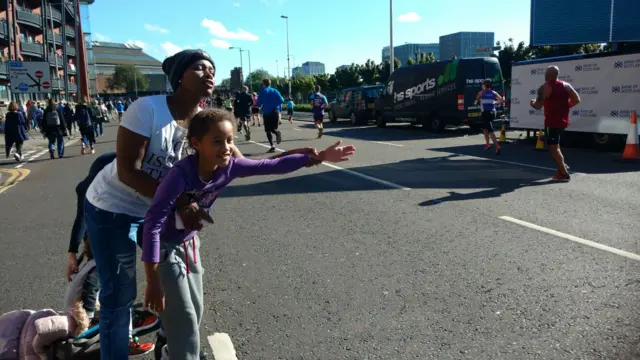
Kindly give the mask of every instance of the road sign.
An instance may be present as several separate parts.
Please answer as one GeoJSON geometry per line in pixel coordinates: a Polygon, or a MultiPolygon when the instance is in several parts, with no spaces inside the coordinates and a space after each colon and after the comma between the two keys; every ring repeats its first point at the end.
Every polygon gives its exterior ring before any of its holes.
{"type": "Polygon", "coordinates": [[[46,90],[50,88],[50,83],[48,81],[44,81],[46,82],[43,82],[41,86],[42,86],[42,88],[46,90]]]}
{"type": "Polygon", "coordinates": [[[50,84],[51,79],[48,62],[31,62],[9,61],[9,68],[10,82],[11,90],[15,93],[51,93],[51,88],[50,84]],[[46,88],[42,85],[49,84],[46,88]]]}

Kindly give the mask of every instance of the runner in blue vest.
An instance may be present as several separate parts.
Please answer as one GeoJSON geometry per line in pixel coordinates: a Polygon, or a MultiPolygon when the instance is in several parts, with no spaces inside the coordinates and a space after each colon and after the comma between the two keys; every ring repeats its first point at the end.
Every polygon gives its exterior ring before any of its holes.
{"type": "Polygon", "coordinates": [[[485,139],[485,143],[484,148],[487,152],[491,147],[489,140],[490,137],[495,147],[496,155],[500,155],[501,148],[494,133],[493,122],[496,117],[496,104],[503,103],[503,99],[497,92],[492,89],[492,84],[490,80],[483,80],[482,89],[477,95],[475,103],[476,105],[481,104],[482,110],[481,114],[483,123],[482,128],[485,139]]]}
{"type": "Polygon", "coordinates": [[[326,97],[320,92],[322,87],[316,85],[315,93],[311,95],[309,100],[312,106],[312,111],[315,125],[318,130],[318,138],[321,138],[323,134],[323,127],[324,113],[325,109],[328,104],[326,97]]]}

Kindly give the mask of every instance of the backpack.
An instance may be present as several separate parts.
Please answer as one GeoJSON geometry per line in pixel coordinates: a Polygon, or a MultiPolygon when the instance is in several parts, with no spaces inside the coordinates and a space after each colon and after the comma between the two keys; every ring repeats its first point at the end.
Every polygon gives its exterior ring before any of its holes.
{"type": "Polygon", "coordinates": [[[54,342],[52,345],[47,348],[47,360],[100,360],[100,334],[96,334],[89,338],[71,338],[66,340],[54,342]]]}
{"type": "Polygon", "coordinates": [[[46,116],[46,125],[49,126],[60,126],[60,120],[59,115],[56,109],[53,109],[48,112],[46,116]]]}
{"type": "Polygon", "coordinates": [[[91,118],[88,109],[85,107],[79,107],[76,112],[76,116],[77,122],[79,127],[84,128],[88,127],[92,125],[91,118]]]}

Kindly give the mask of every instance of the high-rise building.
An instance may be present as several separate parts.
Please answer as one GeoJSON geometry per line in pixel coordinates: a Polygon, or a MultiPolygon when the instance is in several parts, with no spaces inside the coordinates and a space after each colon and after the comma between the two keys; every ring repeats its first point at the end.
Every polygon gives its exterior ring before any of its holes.
{"type": "MultiPolygon", "coordinates": [[[[9,88],[8,60],[50,62],[52,97],[55,99],[65,98],[78,100],[78,96],[89,95],[89,87],[87,77],[87,63],[84,39],[79,11],[80,7],[78,0],[42,0],[38,1],[22,0],[6,0],[0,2],[0,46],[2,62],[0,60],[0,99],[11,100],[11,94],[9,88]]],[[[42,99],[47,98],[46,94],[17,94],[13,96],[15,100],[42,99]]],[[[88,0],[83,2],[89,4],[94,0],[88,0]]]]}
{"type": "Polygon", "coordinates": [[[301,66],[302,73],[310,76],[324,74],[326,73],[325,68],[325,64],[321,62],[309,61],[304,63],[301,66]]]}
{"type": "Polygon", "coordinates": [[[236,67],[231,70],[230,79],[230,85],[232,90],[239,90],[243,85],[243,72],[241,67],[236,67]]]}
{"type": "MultiPolygon", "coordinates": [[[[398,59],[403,65],[406,64],[409,58],[413,58],[415,60],[423,53],[427,54],[432,53],[436,60],[440,60],[439,51],[439,44],[437,43],[417,44],[419,43],[407,43],[399,46],[394,46],[394,57],[398,59]]],[[[388,61],[390,57],[390,46],[385,46],[382,50],[382,61],[388,61]]]]}
{"type": "MultiPolygon", "coordinates": [[[[169,87],[167,78],[162,69],[162,62],[143,52],[142,48],[133,44],[127,44],[108,42],[93,41],[91,45],[94,64],[94,71],[96,78],[96,89],[95,94],[101,96],[105,94],[123,94],[124,89],[108,89],[108,83],[110,78],[114,73],[117,65],[134,65],[137,70],[147,79],[147,87],[138,91],[138,96],[169,92],[169,87]]],[[[134,94],[127,94],[130,96],[134,94]]]]}
{"type": "Polygon", "coordinates": [[[440,36],[440,54],[441,60],[447,60],[455,56],[459,58],[465,58],[488,57],[493,54],[490,52],[476,52],[477,49],[483,48],[487,48],[495,46],[495,37],[493,32],[460,32],[447,35],[440,36]]]}
{"type": "Polygon", "coordinates": [[[90,96],[96,96],[99,94],[98,89],[98,82],[96,74],[96,67],[92,47],[92,43],[90,19],[90,5],[93,4],[94,0],[80,0],[80,15],[85,44],[85,53],[87,64],[87,74],[89,85],[90,96]]]}

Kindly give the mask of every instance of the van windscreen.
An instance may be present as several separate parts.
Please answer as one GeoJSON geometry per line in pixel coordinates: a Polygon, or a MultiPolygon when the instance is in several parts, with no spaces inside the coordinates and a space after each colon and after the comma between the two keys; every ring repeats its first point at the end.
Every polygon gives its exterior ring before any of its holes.
{"type": "Polygon", "coordinates": [[[369,88],[364,90],[364,96],[367,98],[375,98],[379,97],[382,92],[383,88],[382,87],[376,88],[369,88]]]}
{"type": "Polygon", "coordinates": [[[493,90],[497,92],[498,94],[502,95],[503,91],[503,80],[500,65],[498,61],[484,60],[485,79],[490,79],[492,84],[493,90]]]}

